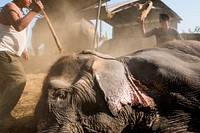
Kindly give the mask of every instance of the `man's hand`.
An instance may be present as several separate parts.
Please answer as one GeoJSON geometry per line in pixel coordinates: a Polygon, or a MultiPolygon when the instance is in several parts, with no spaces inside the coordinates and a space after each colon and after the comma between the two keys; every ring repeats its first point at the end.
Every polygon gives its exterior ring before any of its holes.
{"type": "Polygon", "coordinates": [[[144,23],[145,19],[138,19],[138,23],[142,25],[144,25],[144,23]]]}
{"type": "Polygon", "coordinates": [[[36,12],[37,13],[44,9],[44,7],[41,1],[39,0],[40,1],[36,1],[33,7],[32,11],[36,12]]]}
{"type": "Polygon", "coordinates": [[[23,51],[22,55],[24,59],[29,60],[30,59],[29,55],[27,51],[23,51]]]}

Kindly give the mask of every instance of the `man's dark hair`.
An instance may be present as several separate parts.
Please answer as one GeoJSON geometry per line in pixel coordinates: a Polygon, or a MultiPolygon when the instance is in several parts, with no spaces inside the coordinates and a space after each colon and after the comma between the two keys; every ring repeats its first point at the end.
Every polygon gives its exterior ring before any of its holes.
{"type": "Polygon", "coordinates": [[[159,20],[160,22],[167,21],[170,19],[168,15],[169,14],[164,13],[160,13],[162,14],[159,14],[159,20]]]}

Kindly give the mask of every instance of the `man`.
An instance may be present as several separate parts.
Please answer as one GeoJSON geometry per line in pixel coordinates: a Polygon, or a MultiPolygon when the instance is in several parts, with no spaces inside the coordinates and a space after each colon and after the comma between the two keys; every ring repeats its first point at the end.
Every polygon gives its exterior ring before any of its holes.
{"type": "Polygon", "coordinates": [[[142,20],[142,32],[144,35],[144,37],[149,37],[155,35],[156,39],[157,45],[161,45],[166,42],[174,40],[181,40],[182,38],[178,31],[172,27],[170,27],[169,23],[169,19],[170,19],[168,15],[164,13],[161,13],[159,16],[160,27],[155,28],[152,30],[148,32],[145,31],[144,20],[142,20]]]}
{"type": "Polygon", "coordinates": [[[29,7],[32,2],[32,0],[13,0],[13,2],[10,2],[5,5],[2,9],[0,13],[0,123],[3,123],[12,120],[14,120],[14,118],[11,114],[12,109],[13,110],[17,103],[24,89],[26,82],[26,76],[22,65],[19,60],[19,58],[21,55],[26,59],[30,58],[29,57],[28,53],[26,51],[26,29],[30,23],[39,11],[40,11],[44,8],[42,3],[41,2],[41,1],[36,2],[36,3],[31,11],[24,16],[23,15],[22,9],[25,8],[29,7]]]}

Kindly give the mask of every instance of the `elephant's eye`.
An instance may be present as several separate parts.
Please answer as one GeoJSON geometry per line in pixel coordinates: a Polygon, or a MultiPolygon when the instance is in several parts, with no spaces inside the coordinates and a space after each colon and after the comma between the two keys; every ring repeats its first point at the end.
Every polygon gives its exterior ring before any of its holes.
{"type": "Polygon", "coordinates": [[[54,97],[63,99],[66,98],[66,92],[67,94],[66,90],[60,89],[56,89],[56,90],[53,95],[54,97]]]}

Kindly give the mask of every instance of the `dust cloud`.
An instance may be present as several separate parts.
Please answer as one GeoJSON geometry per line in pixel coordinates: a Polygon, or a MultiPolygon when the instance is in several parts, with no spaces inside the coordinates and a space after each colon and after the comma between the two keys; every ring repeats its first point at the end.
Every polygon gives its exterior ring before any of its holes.
{"type": "MultiPolygon", "coordinates": [[[[27,74],[27,84],[20,100],[15,108],[12,113],[17,119],[19,123],[14,125],[10,125],[1,129],[1,132],[6,132],[10,131],[15,133],[19,132],[30,133],[35,131],[34,118],[34,109],[40,95],[41,90],[43,81],[51,65],[59,58],[64,55],[74,53],[78,53],[85,49],[93,49],[93,40],[95,28],[93,24],[83,18],[79,18],[77,11],[69,4],[66,0],[59,3],[53,0],[45,4],[45,11],[49,18],[52,24],[60,42],[64,50],[63,54],[59,52],[50,30],[44,18],[38,19],[35,24],[32,31],[32,49],[28,52],[30,52],[30,60],[26,61],[22,59],[21,60],[27,74]],[[43,49],[38,48],[42,45],[44,45],[43,49]]],[[[99,53],[100,52],[117,57],[129,53],[131,53],[139,49],[147,47],[151,47],[151,45],[146,45],[147,43],[143,39],[139,38],[130,38],[124,38],[112,39],[104,42],[99,49],[99,53]]],[[[145,40],[148,42],[150,40],[145,40]]]]}
{"type": "Polygon", "coordinates": [[[4,125],[0,125],[0,132],[3,133],[11,132],[14,133],[34,133],[36,128],[34,124],[34,109],[40,95],[43,81],[51,65],[59,58],[64,55],[69,54],[76,52],[77,53],[85,49],[91,49],[93,40],[94,30],[94,25],[91,23],[83,19],[78,17],[75,9],[68,4],[66,0],[64,3],[60,3],[53,1],[48,1],[51,3],[46,3],[45,7],[45,11],[49,18],[61,44],[65,52],[61,53],[60,54],[55,42],[55,41],[47,24],[45,19],[43,18],[37,20],[32,30],[32,49],[29,49],[30,56],[30,60],[25,60],[21,58],[20,59],[22,63],[27,74],[27,83],[24,91],[17,105],[13,111],[12,110],[12,115],[17,119],[17,123],[12,124],[12,122],[8,123],[4,125]],[[43,49],[39,49],[41,45],[45,45],[43,49]]]}
{"type": "Polygon", "coordinates": [[[36,22],[32,30],[32,49],[30,49],[32,56],[31,54],[31,58],[28,62],[22,60],[23,64],[25,64],[25,66],[26,72],[30,73],[47,72],[48,70],[47,68],[56,60],[61,56],[66,54],[77,53],[78,53],[85,49],[92,49],[93,47],[93,40],[95,29],[94,25],[91,22],[79,17],[77,11],[66,1],[59,2],[49,1],[50,2],[45,5],[45,11],[49,18],[57,36],[64,50],[61,54],[60,54],[57,46],[49,27],[45,19],[46,18],[39,18],[36,22]],[[41,48],[41,45],[43,45],[43,48],[41,48]]]}
{"type": "MultiPolygon", "coordinates": [[[[47,72],[50,65],[61,56],[64,54],[78,53],[86,49],[93,49],[93,40],[94,36],[95,28],[94,24],[87,20],[78,16],[79,12],[79,7],[73,2],[68,1],[64,0],[58,2],[53,0],[49,0],[49,1],[45,3],[45,11],[49,18],[53,26],[59,40],[64,50],[64,53],[60,54],[50,30],[46,22],[45,18],[41,18],[37,20],[33,28],[32,33],[32,55],[31,60],[27,62],[23,61],[26,68],[26,72],[31,73],[37,73],[41,71],[43,72],[47,72]],[[45,47],[39,49],[42,44],[45,47]],[[40,70],[35,70],[38,68],[40,70]]],[[[125,54],[130,53],[142,48],[152,47],[152,44],[154,44],[154,39],[143,39],[140,37],[134,37],[129,35],[137,35],[139,31],[131,28],[129,32],[124,33],[120,31],[120,35],[117,37],[106,41],[100,46],[98,51],[102,53],[108,54],[115,57],[121,56],[125,54]],[[153,41],[153,43],[149,44],[149,40],[153,41]]]]}

